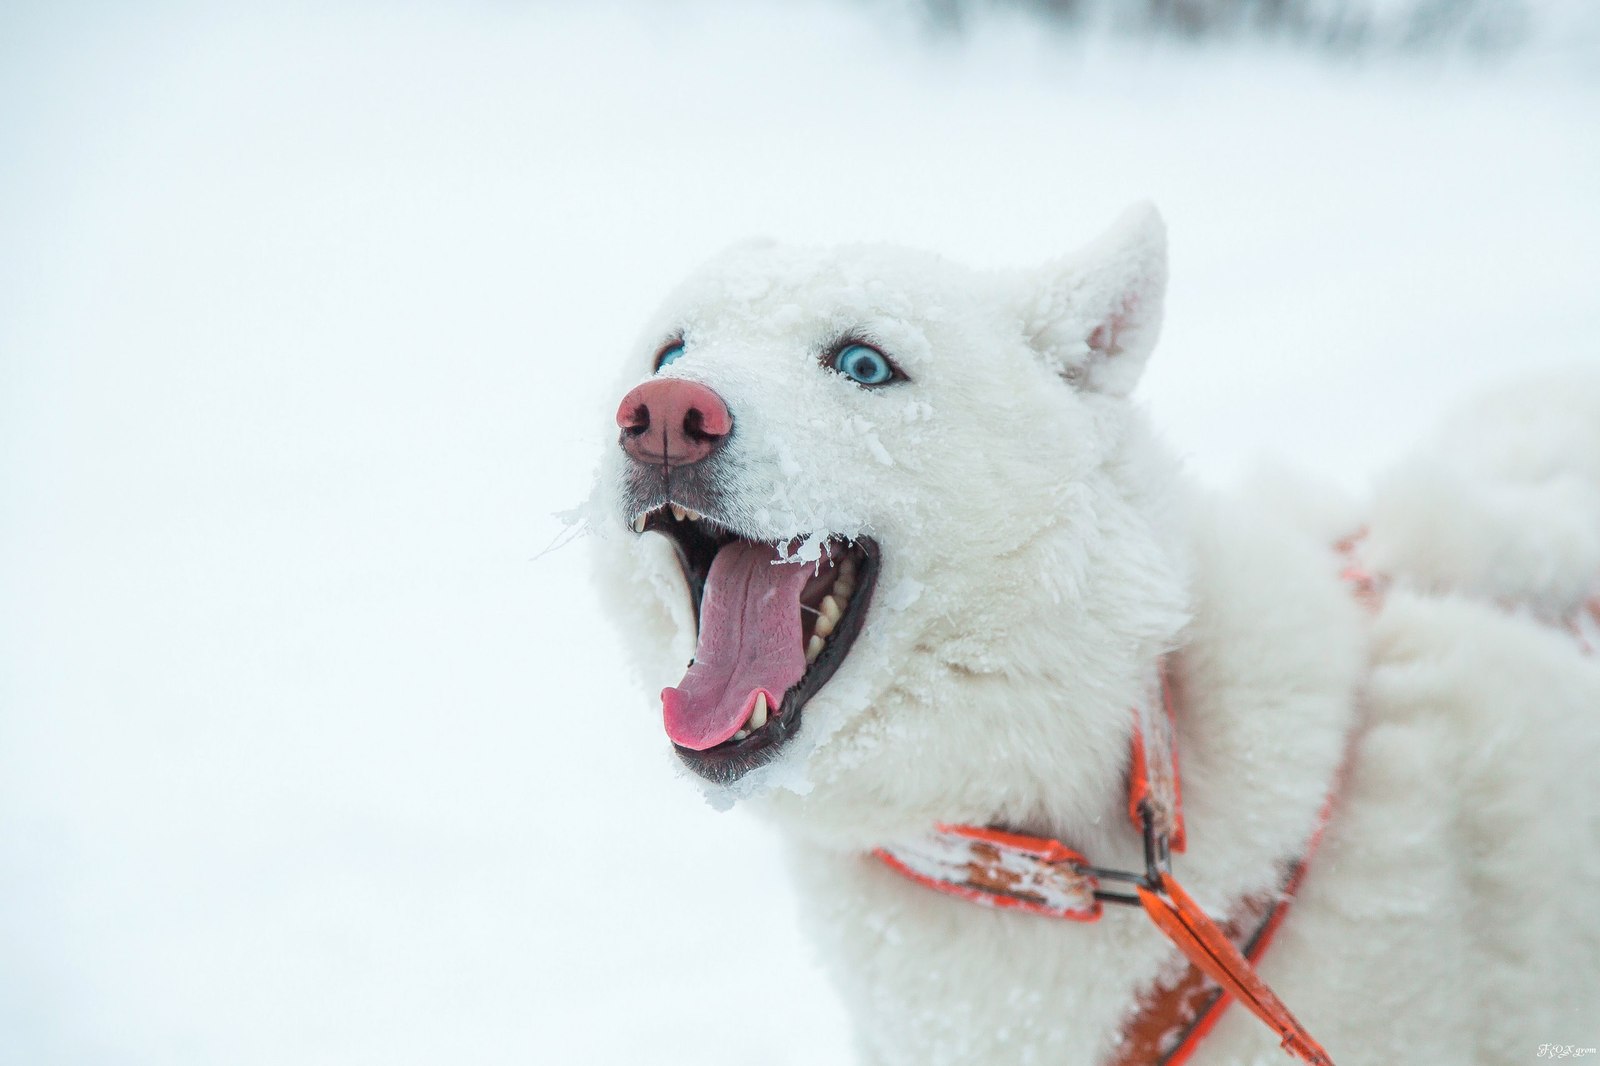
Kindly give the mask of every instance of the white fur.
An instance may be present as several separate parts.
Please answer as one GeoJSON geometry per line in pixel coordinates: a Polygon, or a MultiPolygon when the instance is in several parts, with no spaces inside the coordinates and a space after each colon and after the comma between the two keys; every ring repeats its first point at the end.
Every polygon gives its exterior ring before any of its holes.
{"type": "MultiPolygon", "coordinates": [[[[1278,883],[1284,862],[1300,855],[1347,746],[1353,760],[1332,824],[1262,973],[1340,1064],[1531,1062],[1540,1043],[1600,1043],[1600,787],[1600,666],[1549,625],[1591,593],[1600,574],[1600,377],[1524,386],[1487,397],[1380,485],[1370,505],[1270,487],[1226,499],[1191,488],[1128,396],[1156,340],[1166,268],[1161,223],[1150,208],[1138,208],[1088,250],[1037,271],[980,275],[927,255],[876,246],[818,250],[751,244],[725,253],[672,295],[618,385],[642,381],[663,339],[681,331],[687,354],[662,372],[712,386],[735,414],[729,479],[743,533],[776,541],[826,533],[873,536],[884,564],[866,629],[833,679],[805,706],[801,734],[780,759],[728,788],[704,785],[714,802],[749,801],[786,835],[811,928],[855,1018],[862,1063],[1100,1063],[1141,991],[1174,965],[1175,952],[1140,913],[1115,907],[1091,926],[988,911],[903,881],[865,853],[942,821],[1001,825],[1064,840],[1102,865],[1138,866],[1138,843],[1123,811],[1130,707],[1152,662],[1175,650],[1188,851],[1174,865],[1189,891],[1216,910],[1278,883]],[[911,380],[868,391],[822,368],[817,354],[844,333],[872,338],[911,380]],[[1366,524],[1365,561],[1393,581],[1382,612],[1368,614],[1340,583],[1333,540],[1366,524]]],[[[612,448],[601,477],[602,581],[652,691],[677,681],[695,641],[684,583],[660,537],[633,537],[613,500],[622,454],[612,448]]],[[[1235,1006],[1192,1063],[1287,1062],[1264,1026],[1235,1006]]]]}

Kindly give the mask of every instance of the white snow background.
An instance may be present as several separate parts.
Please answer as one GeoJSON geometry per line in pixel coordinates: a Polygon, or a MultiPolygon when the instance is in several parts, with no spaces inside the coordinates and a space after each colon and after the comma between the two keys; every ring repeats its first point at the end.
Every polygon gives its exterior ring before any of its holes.
{"type": "Polygon", "coordinates": [[[1202,477],[1225,481],[1259,453],[1306,464],[1353,486],[1455,397],[1518,368],[1600,359],[1600,83],[1559,41],[1490,66],[1458,57],[1333,60],[1283,47],[1084,46],[1002,19],[965,41],[927,39],[885,9],[811,4],[5,6],[0,25],[0,1064],[46,1064],[839,1063],[849,1054],[844,1018],[800,938],[774,843],[745,813],[714,814],[674,772],[651,690],[670,680],[624,677],[615,637],[591,601],[583,541],[542,556],[614,431],[609,383],[645,314],[686,268],[752,232],[805,241],[893,239],[988,266],[1042,260],[1086,240],[1133,198],[1153,197],[1168,215],[1174,268],[1167,329],[1142,393],[1202,477]]]}

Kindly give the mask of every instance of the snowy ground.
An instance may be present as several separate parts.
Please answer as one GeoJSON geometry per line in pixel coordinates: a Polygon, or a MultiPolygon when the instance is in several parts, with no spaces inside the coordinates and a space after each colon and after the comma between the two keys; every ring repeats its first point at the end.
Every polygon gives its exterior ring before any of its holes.
{"type": "Polygon", "coordinates": [[[803,240],[891,239],[990,265],[1044,259],[1087,237],[1131,198],[1152,196],[1169,216],[1175,268],[1168,326],[1144,394],[1202,477],[1225,481],[1259,451],[1325,471],[1352,487],[1452,397],[1514,368],[1600,359],[1600,84],[1561,58],[1486,73],[1443,61],[1375,68],[1258,51],[1086,50],[1003,25],[958,48],[833,5],[482,5],[234,10],[8,6],[0,16],[0,1061],[9,1064],[838,1063],[849,1045],[841,1014],[797,936],[774,845],[744,814],[714,815],[674,773],[646,687],[618,674],[616,640],[590,604],[583,542],[536,558],[559,530],[551,514],[582,499],[616,399],[605,386],[642,316],[681,270],[752,231],[803,240]]]}

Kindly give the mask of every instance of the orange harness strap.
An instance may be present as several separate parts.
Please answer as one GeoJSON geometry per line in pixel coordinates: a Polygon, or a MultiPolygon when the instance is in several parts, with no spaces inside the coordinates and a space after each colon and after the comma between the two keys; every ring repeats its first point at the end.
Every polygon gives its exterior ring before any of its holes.
{"type": "Polygon", "coordinates": [[[1182,1066],[1237,997],[1280,1035],[1287,1050],[1308,1062],[1331,1065],[1332,1060],[1255,974],[1252,967],[1264,955],[1288,911],[1326,827],[1348,767],[1348,754],[1318,815],[1317,826],[1301,859],[1292,864],[1285,883],[1277,895],[1244,901],[1245,912],[1224,927],[1218,927],[1166,872],[1159,885],[1174,902],[1169,903],[1148,889],[1139,889],[1140,904],[1157,924],[1192,963],[1176,982],[1146,998],[1122,1031],[1122,1041],[1108,1066],[1182,1066]],[[1227,960],[1233,976],[1248,974],[1248,981],[1224,979],[1191,953],[1200,924],[1210,927],[1205,938],[1212,946],[1201,946],[1209,962],[1220,949],[1227,956],[1243,956],[1227,960]],[[1247,918],[1256,918],[1255,928],[1247,934],[1243,927],[1247,918]],[[1178,895],[1188,906],[1179,908],[1178,895]],[[1242,983],[1247,994],[1240,996],[1242,983]]]}
{"type": "MultiPolygon", "coordinates": [[[[1122,1039],[1109,1066],[1181,1066],[1221,1018],[1232,999],[1228,990],[1218,985],[1205,971],[1192,963],[1175,983],[1143,999],[1138,1012],[1123,1026],[1122,1039]]],[[[1244,915],[1222,928],[1229,941],[1240,943],[1240,951],[1253,965],[1265,952],[1288,911],[1289,901],[1298,887],[1306,865],[1298,862],[1280,895],[1247,901],[1247,907],[1259,923],[1247,937],[1241,931],[1244,915]]]]}
{"type": "MultiPolygon", "coordinates": [[[[1333,1066],[1332,1060],[1258,975],[1245,955],[1167,872],[1161,872],[1157,890],[1137,885],[1139,897],[1148,915],[1190,961],[1221,987],[1224,995],[1238,999],[1281,1037],[1283,1048],[1313,1066],[1333,1066]]],[[[1193,1027],[1164,1061],[1170,1064],[1187,1055],[1211,1025],[1193,1027]]],[[[1214,1002],[1201,1019],[1219,1018],[1228,1001],[1214,1002]]]]}
{"type": "Polygon", "coordinates": [[[1166,839],[1171,851],[1183,852],[1186,847],[1186,835],[1181,808],[1181,790],[1176,741],[1176,715],[1170,681],[1164,661],[1152,690],[1135,710],[1129,788],[1128,813],[1134,827],[1142,832],[1146,813],[1153,822],[1156,834],[1166,839]]]}
{"type": "Polygon", "coordinates": [[[1312,841],[1277,898],[1257,905],[1263,917],[1247,939],[1226,931],[1200,907],[1171,875],[1172,832],[1182,833],[1170,684],[1161,676],[1147,705],[1159,706],[1157,714],[1136,716],[1129,784],[1130,816],[1145,841],[1145,872],[1137,873],[1094,867],[1082,855],[1056,840],[979,827],[941,824],[923,838],[873,852],[891,869],[925,886],[987,907],[1078,921],[1098,921],[1107,902],[1140,906],[1192,965],[1176,984],[1147,998],[1125,1028],[1122,1043],[1109,1066],[1176,1066],[1189,1056],[1236,998],[1278,1033],[1286,1050],[1314,1066],[1332,1066],[1332,1060],[1255,972],[1251,964],[1264,953],[1284,915],[1332,810],[1333,794],[1324,803],[1312,841]],[[1102,888],[1103,881],[1128,883],[1136,894],[1102,888]]]}

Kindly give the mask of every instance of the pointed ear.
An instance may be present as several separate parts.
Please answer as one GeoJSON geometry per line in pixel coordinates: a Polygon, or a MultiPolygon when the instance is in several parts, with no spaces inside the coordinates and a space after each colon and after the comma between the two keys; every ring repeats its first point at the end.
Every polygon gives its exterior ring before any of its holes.
{"type": "Polygon", "coordinates": [[[1135,385],[1159,334],[1167,273],[1165,226],[1153,205],[1141,203],[1128,208],[1113,226],[1083,249],[1028,275],[1023,301],[1022,324],[1030,344],[1065,380],[1083,389],[1125,396],[1135,385]]]}

